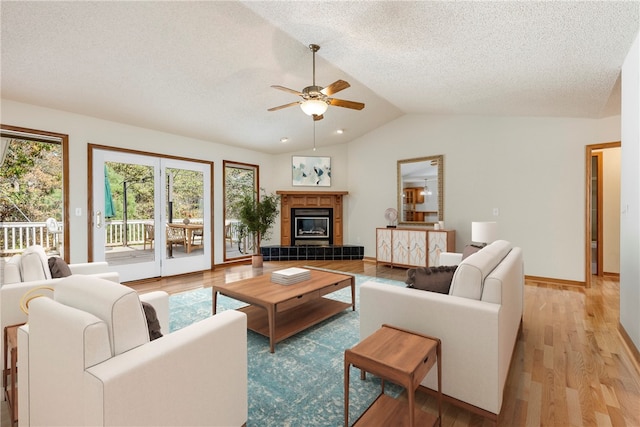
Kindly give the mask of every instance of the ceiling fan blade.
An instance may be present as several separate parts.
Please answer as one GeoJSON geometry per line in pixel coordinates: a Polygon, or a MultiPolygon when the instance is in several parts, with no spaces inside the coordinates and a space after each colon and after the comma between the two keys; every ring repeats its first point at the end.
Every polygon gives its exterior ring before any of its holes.
{"type": "Polygon", "coordinates": [[[300,96],[304,96],[303,95],[301,92],[288,88],[278,85],[273,85],[270,87],[275,88],[284,91],[289,92],[300,96]]]}
{"type": "Polygon", "coordinates": [[[274,111],[286,108],[291,106],[298,105],[301,103],[298,101],[282,105],[275,107],[269,108],[268,111],[274,111]]]}
{"type": "Polygon", "coordinates": [[[349,83],[343,80],[338,80],[321,90],[321,94],[322,93],[327,96],[331,96],[331,95],[347,88],[351,86],[350,85],[349,83]]]}
{"type": "Polygon", "coordinates": [[[323,115],[313,115],[313,120],[316,121],[322,120],[324,118],[323,115]]]}
{"type": "Polygon", "coordinates": [[[357,102],[345,100],[331,98],[329,101],[331,105],[336,106],[353,109],[360,110],[361,110],[365,107],[364,103],[357,102]]]}

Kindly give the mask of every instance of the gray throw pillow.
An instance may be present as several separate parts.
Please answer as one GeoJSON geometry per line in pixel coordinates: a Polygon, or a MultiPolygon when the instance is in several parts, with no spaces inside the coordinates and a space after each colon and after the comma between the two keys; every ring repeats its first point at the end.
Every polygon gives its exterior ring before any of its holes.
{"type": "Polygon", "coordinates": [[[53,278],[58,278],[67,277],[71,275],[72,273],[69,267],[66,262],[62,258],[58,257],[50,257],[48,260],[48,264],[52,279],[53,278]]]}
{"type": "Polygon", "coordinates": [[[161,327],[158,319],[157,318],[157,314],[154,307],[150,304],[146,302],[142,302],[143,309],[145,313],[149,333],[150,341],[152,341],[163,336],[161,332],[161,327]]]}
{"type": "Polygon", "coordinates": [[[405,282],[408,286],[406,287],[446,294],[448,294],[453,276],[458,266],[441,266],[439,267],[420,267],[407,270],[407,279],[405,282]]]}

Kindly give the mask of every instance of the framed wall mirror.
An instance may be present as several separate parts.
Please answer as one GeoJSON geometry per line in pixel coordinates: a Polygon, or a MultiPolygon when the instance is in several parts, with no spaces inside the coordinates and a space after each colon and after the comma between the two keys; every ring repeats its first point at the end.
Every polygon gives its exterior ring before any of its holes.
{"type": "Polygon", "coordinates": [[[398,196],[398,211],[400,219],[399,224],[419,225],[430,225],[440,221],[444,221],[443,209],[444,199],[443,181],[444,171],[443,155],[438,155],[418,158],[399,160],[397,164],[398,196]]]}

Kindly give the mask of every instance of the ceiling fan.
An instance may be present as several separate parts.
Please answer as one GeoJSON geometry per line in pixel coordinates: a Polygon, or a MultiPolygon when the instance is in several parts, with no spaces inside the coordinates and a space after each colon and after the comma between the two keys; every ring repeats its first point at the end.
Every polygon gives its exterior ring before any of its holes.
{"type": "Polygon", "coordinates": [[[338,80],[324,88],[316,85],[315,78],[315,54],[321,47],[313,43],[308,46],[313,53],[313,84],[304,88],[301,92],[278,85],[272,85],[271,87],[298,95],[302,100],[279,106],[268,109],[268,111],[274,111],[296,105],[300,105],[301,109],[308,115],[313,117],[314,121],[321,120],[324,113],[330,105],[359,110],[363,109],[365,105],[364,103],[332,98],[330,96],[351,86],[349,83],[343,80],[338,80]]]}

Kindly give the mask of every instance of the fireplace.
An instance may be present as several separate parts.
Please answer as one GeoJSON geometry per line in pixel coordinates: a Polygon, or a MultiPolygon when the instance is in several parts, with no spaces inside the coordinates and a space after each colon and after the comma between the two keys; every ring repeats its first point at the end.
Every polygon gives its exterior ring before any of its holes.
{"type": "MultiPolygon", "coordinates": [[[[343,197],[349,193],[345,191],[294,191],[280,190],[275,192],[281,196],[281,207],[280,211],[281,225],[280,231],[281,235],[280,245],[287,247],[322,246],[333,245],[343,245],[343,197]],[[311,228],[326,229],[327,237],[304,232],[306,224],[303,223],[301,234],[299,224],[296,224],[295,215],[310,218],[321,218],[321,222],[311,221],[311,228]],[[328,220],[328,227],[324,226],[328,220]]],[[[316,234],[321,230],[313,230],[316,234]]]]}
{"type": "Polygon", "coordinates": [[[327,245],[333,244],[332,222],[333,212],[333,208],[292,208],[291,211],[291,234],[294,246],[327,245]]]}
{"type": "Polygon", "coordinates": [[[261,246],[261,251],[265,261],[318,260],[362,260],[364,256],[364,246],[347,245],[343,244],[343,196],[348,195],[347,191],[300,191],[280,190],[276,192],[281,196],[281,244],[272,246],[261,246]]]}

